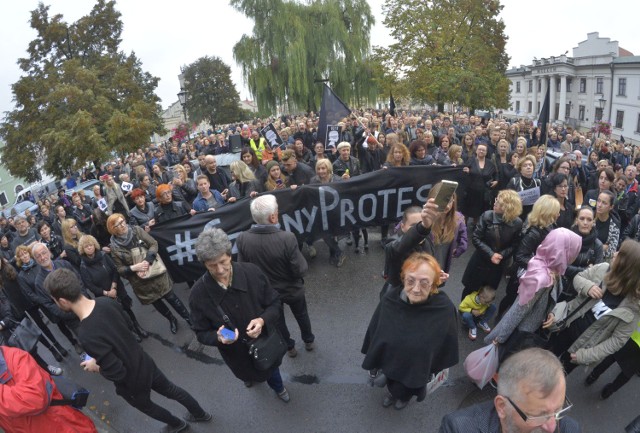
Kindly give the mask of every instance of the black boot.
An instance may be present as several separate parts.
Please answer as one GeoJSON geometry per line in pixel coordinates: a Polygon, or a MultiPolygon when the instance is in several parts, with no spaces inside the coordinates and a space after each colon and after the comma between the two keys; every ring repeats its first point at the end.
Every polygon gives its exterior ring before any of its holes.
{"type": "Polygon", "coordinates": [[[169,316],[170,328],[171,333],[176,334],[178,329],[178,323],[176,318],[172,314],[170,318],[169,316]]]}
{"type": "Polygon", "coordinates": [[[179,315],[192,327],[189,311],[179,298],[172,291],[165,295],[164,297],[179,315]]]}
{"type": "Polygon", "coordinates": [[[59,352],[62,357],[67,357],[68,355],[68,351],[59,343],[55,343],[57,344],[54,344],[55,349],[59,352]]]}
{"type": "Polygon", "coordinates": [[[144,338],[148,338],[149,336],[148,332],[143,329],[137,320],[136,316],[135,315],[131,309],[127,309],[126,312],[129,316],[132,322],[133,326],[133,330],[136,335],[141,339],[144,338]]]}

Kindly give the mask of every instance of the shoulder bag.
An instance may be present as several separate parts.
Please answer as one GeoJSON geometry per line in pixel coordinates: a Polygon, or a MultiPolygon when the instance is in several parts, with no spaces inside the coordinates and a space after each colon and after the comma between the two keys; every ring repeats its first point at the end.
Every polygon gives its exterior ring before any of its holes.
{"type": "MultiPolygon", "coordinates": [[[[267,371],[279,366],[284,356],[287,351],[287,347],[281,335],[276,328],[265,324],[260,335],[256,339],[242,338],[243,343],[247,346],[249,354],[255,369],[261,371],[267,371]]],[[[237,329],[231,322],[228,316],[218,303],[216,306],[223,319],[225,326],[232,330],[237,329]]]]}
{"type": "Polygon", "coordinates": [[[19,348],[28,352],[31,352],[35,347],[42,333],[39,327],[35,323],[31,321],[29,317],[25,317],[19,322],[11,320],[17,324],[7,342],[8,346],[19,348]]]}
{"type": "MultiPolygon", "coordinates": [[[[139,278],[146,279],[151,279],[167,272],[166,266],[164,264],[159,254],[156,254],[155,260],[149,267],[147,274],[139,278]]],[[[131,249],[131,253],[133,264],[138,264],[145,260],[148,253],[148,249],[145,245],[143,241],[141,240],[134,234],[136,238],[136,246],[131,249]]]]}

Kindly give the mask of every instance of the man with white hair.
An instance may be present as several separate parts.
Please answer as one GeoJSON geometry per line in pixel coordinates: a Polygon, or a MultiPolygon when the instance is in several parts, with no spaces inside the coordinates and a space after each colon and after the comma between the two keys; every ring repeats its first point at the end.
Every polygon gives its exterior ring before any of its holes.
{"type": "Polygon", "coordinates": [[[467,407],[447,415],[443,418],[439,433],[550,433],[554,432],[565,433],[578,433],[582,430],[575,420],[565,416],[572,406],[566,395],[566,382],[562,365],[556,356],[545,350],[537,348],[529,348],[510,356],[501,366],[498,387],[498,394],[493,400],[467,407]]]}
{"type": "MultiPolygon", "coordinates": [[[[315,337],[312,331],[304,290],[304,282],[303,277],[308,269],[308,265],[298,246],[297,240],[294,234],[281,229],[278,221],[278,205],[274,195],[268,194],[257,197],[253,200],[250,206],[252,217],[256,224],[238,236],[236,243],[238,250],[238,262],[249,262],[258,266],[268,278],[272,287],[278,292],[281,302],[289,306],[300,328],[301,336],[307,351],[313,350],[315,337]]],[[[291,338],[283,313],[278,323],[278,327],[287,345],[289,357],[296,357],[295,340],[291,338]]]]}

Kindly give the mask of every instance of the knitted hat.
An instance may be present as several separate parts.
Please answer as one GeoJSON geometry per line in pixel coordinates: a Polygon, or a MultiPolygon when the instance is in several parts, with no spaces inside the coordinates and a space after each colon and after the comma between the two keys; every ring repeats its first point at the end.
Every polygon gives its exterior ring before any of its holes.
{"type": "Polygon", "coordinates": [[[273,160],[270,160],[266,165],[266,169],[267,173],[269,173],[271,169],[275,166],[279,166],[278,162],[273,160]]]}

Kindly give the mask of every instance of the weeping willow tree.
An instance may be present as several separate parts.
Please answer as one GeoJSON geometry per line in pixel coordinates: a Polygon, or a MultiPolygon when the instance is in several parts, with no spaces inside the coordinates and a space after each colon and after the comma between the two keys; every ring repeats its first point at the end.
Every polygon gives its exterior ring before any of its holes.
{"type": "Polygon", "coordinates": [[[368,58],[370,52],[369,35],[374,19],[367,0],[309,0],[305,4],[291,0],[230,0],[230,4],[255,22],[252,36],[244,35],[234,47],[234,58],[242,68],[244,79],[252,95],[257,99],[259,110],[275,112],[282,106],[288,111],[299,109],[316,110],[320,102],[322,87],[317,81],[327,80],[332,88],[343,100],[359,105],[376,101],[377,91],[372,78],[376,69],[371,67],[368,58]]]}

